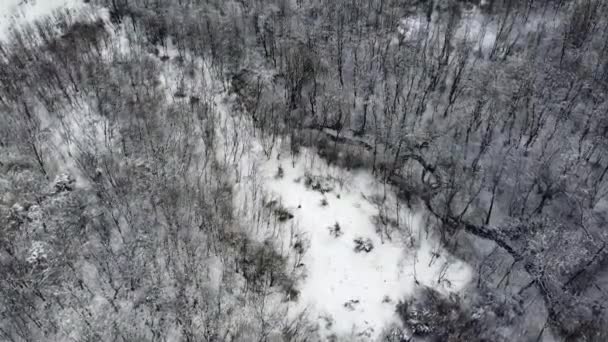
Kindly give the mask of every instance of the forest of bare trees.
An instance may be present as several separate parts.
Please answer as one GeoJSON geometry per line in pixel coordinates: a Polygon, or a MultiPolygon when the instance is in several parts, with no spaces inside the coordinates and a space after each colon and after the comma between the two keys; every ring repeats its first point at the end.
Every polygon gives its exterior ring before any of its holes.
{"type": "Polygon", "coordinates": [[[329,164],[348,170],[365,170],[393,190],[409,209],[425,213],[425,229],[439,235],[442,247],[469,264],[475,273],[464,291],[445,296],[422,285],[416,298],[401,299],[393,306],[401,322],[380,335],[381,341],[607,341],[608,274],[608,26],[608,2],[598,0],[90,0],[80,12],[62,9],[45,18],[11,30],[0,44],[0,341],[321,341],[311,315],[292,315],[277,303],[297,301],[300,265],[268,241],[255,241],[248,231],[283,224],[271,205],[248,209],[255,219],[244,223],[235,210],[236,189],[243,176],[233,166],[244,154],[249,136],[256,136],[268,158],[285,142],[293,159],[308,147],[329,164]],[[227,94],[230,116],[225,116],[213,99],[219,92],[227,94]],[[242,120],[249,120],[253,127],[238,126],[242,120]]]}

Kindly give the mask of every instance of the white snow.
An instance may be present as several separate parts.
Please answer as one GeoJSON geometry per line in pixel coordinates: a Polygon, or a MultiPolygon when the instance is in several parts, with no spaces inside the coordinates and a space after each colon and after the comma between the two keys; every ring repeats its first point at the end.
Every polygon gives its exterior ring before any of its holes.
{"type": "Polygon", "coordinates": [[[414,17],[409,17],[401,20],[399,25],[397,29],[399,34],[405,39],[410,39],[415,38],[415,36],[423,27],[425,20],[422,16],[412,16],[414,17]]]}
{"type": "MultiPolygon", "coordinates": [[[[496,40],[496,24],[487,16],[482,13],[476,8],[473,10],[465,12],[456,31],[456,37],[461,40],[466,40],[476,45],[480,49],[485,52],[491,50],[496,40]]],[[[406,40],[413,40],[417,38],[419,34],[428,31],[429,36],[433,36],[438,28],[436,14],[430,23],[427,23],[426,18],[421,15],[415,15],[401,20],[397,30],[400,37],[406,40]]]]}
{"type": "Polygon", "coordinates": [[[42,261],[47,258],[47,253],[46,255],[45,248],[44,243],[43,243],[39,241],[33,241],[32,244],[29,255],[26,259],[26,262],[31,264],[37,262],[42,261]]]}
{"type": "MultiPolygon", "coordinates": [[[[455,32],[455,37],[461,41],[466,41],[471,44],[480,52],[487,54],[491,52],[495,47],[497,36],[501,23],[500,18],[485,13],[480,9],[484,6],[483,1],[480,7],[474,6],[469,10],[463,11],[462,16],[455,32]]],[[[435,13],[431,21],[427,23],[427,19],[421,15],[414,15],[400,20],[397,30],[398,35],[401,39],[408,40],[416,40],[422,32],[421,38],[425,38],[427,32],[429,37],[433,37],[439,28],[437,14],[435,13]]],[[[514,41],[519,36],[523,37],[525,33],[541,31],[545,25],[545,29],[556,29],[561,20],[554,15],[549,16],[545,16],[537,14],[531,14],[525,22],[520,21],[516,22],[509,36],[510,41],[514,41]]],[[[394,44],[399,40],[395,37],[394,44]]]]}
{"type": "MultiPolygon", "coordinates": [[[[460,25],[455,35],[460,39],[474,43],[477,49],[485,54],[489,53],[493,49],[496,42],[501,23],[499,18],[487,15],[482,12],[479,7],[474,7],[472,10],[464,12],[460,25]]],[[[561,20],[554,15],[544,15],[532,13],[525,22],[520,20],[516,22],[509,36],[510,42],[516,41],[516,37],[522,37],[531,32],[543,30],[543,26],[547,29],[557,29],[561,20]]]]}
{"type": "Polygon", "coordinates": [[[0,40],[6,38],[6,35],[9,30],[25,23],[30,23],[50,15],[55,11],[62,8],[77,9],[85,5],[81,0],[0,0],[0,40]]]}
{"type": "MultiPolygon", "coordinates": [[[[379,213],[379,209],[368,200],[374,195],[381,196],[383,185],[378,183],[369,173],[361,172],[351,175],[345,171],[329,167],[322,161],[318,160],[313,168],[304,159],[313,160],[312,152],[304,151],[308,156],[298,160],[295,166],[284,165],[285,174],[282,179],[268,179],[267,189],[280,197],[287,208],[295,208],[294,213],[297,224],[309,240],[309,248],[303,260],[308,274],[300,287],[302,304],[308,305],[321,315],[333,318],[332,327],[326,332],[344,336],[352,334],[373,337],[380,333],[382,328],[395,319],[395,303],[415,290],[414,267],[418,267],[416,277],[421,284],[437,288],[444,292],[459,290],[466,284],[469,271],[464,264],[457,262],[451,266],[447,276],[448,282],[437,283],[440,268],[447,260],[445,256],[431,263],[432,253],[436,247],[434,242],[419,235],[420,243],[417,249],[410,245],[409,232],[422,234],[420,216],[400,208],[401,227],[405,234],[393,234],[393,240],[382,242],[372,218],[379,213]],[[347,176],[345,187],[324,195],[306,188],[302,181],[296,182],[309,169],[321,175],[347,176]],[[368,253],[354,251],[354,240],[359,237],[372,240],[374,248],[368,253]],[[329,234],[329,230],[338,221],[343,234],[337,238],[329,234]],[[344,305],[350,301],[356,301],[351,310],[344,305]],[[320,200],[327,197],[328,205],[320,206],[320,200]]],[[[271,176],[273,171],[271,162],[265,173],[271,176]]]]}
{"type": "Polygon", "coordinates": [[[244,222],[259,222],[250,228],[252,234],[260,240],[272,240],[283,255],[289,255],[294,265],[302,263],[298,270],[303,271],[298,287],[300,294],[297,302],[293,304],[293,314],[306,310],[312,318],[318,321],[321,334],[326,337],[334,335],[343,340],[375,340],[391,323],[398,324],[395,308],[398,301],[414,294],[417,286],[429,286],[445,294],[462,289],[470,279],[471,271],[467,265],[451,256],[441,248],[433,236],[426,236],[421,215],[408,211],[404,203],[397,204],[393,189],[380,183],[368,172],[351,172],[328,165],[311,150],[303,149],[295,161],[284,151],[276,151],[267,158],[255,136],[242,137],[250,148],[234,166],[240,175],[237,187],[237,217],[242,217],[244,222]],[[295,217],[283,223],[270,219],[260,222],[258,208],[262,208],[272,199],[290,211],[295,217]],[[392,232],[390,241],[386,236],[380,237],[373,219],[381,211],[398,223],[399,228],[392,232]],[[306,187],[304,174],[310,174],[324,178],[326,184],[333,186],[333,190],[324,194],[306,187]],[[375,247],[369,252],[354,252],[356,238],[370,239],[375,247]],[[305,241],[306,251],[301,257],[294,247],[295,241],[305,241]],[[343,235],[336,237],[330,234],[330,230],[337,222],[343,235]],[[283,178],[277,178],[279,164],[283,170],[283,178]],[[377,204],[385,196],[384,204],[377,204]],[[321,205],[324,198],[328,205],[321,205]]]}
{"type": "Polygon", "coordinates": [[[496,39],[496,30],[497,32],[496,24],[490,21],[489,17],[486,16],[477,9],[468,13],[466,13],[462,20],[462,22],[456,34],[458,38],[476,43],[478,49],[485,53],[490,51],[494,46],[496,39]]]}

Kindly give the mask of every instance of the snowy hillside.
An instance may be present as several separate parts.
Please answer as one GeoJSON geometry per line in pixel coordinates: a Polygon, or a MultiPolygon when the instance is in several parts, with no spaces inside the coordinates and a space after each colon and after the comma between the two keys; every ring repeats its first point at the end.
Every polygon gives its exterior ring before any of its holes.
{"type": "Polygon", "coordinates": [[[22,25],[26,23],[31,23],[37,20],[40,20],[52,15],[56,10],[72,10],[77,11],[84,6],[83,0],[2,0],[0,3],[0,39],[5,39],[9,30],[13,29],[17,29],[22,25]]]}
{"type": "Polygon", "coordinates": [[[0,0],[0,275],[0,341],[308,342],[499,341],[607,341],[605,292],[608,183],[606,110],[608,106],[608,6],[600,0],[582,2],[442,1],[296,1],[0,0]]]}
{"type": "MultiPolygon", "coordinates": [[[[281,142],[271,155],[266,154],[249,118],[237,118],[230,111],[230,95],[215,91],[214,100],[220,114],[219,122],[230,122],[228,127],[219,127],[216,132],[221,148],[217,156],[223,158],[229,148],[246,140],[241,151],[226,163],[234,165],[237,194],[235,201],[236,215],[245,226],[258,221],[258,227],[247,227],[251,237],[260,241],[271,241],[272,245],[289,258],[297,276],[297,296],[288,303],[291,318],[304,313],[317,323],[321,335],[327,338],[334,336],[342,340],[374,340],[393,325],[401,325],[394,309],[397,302],[413,295],[417,286],[426,286],[437,289],[442,293],[457,292],[467,285],[471,271],[466,265],[450,256],[424,227],[422,216],[409,210],[404,203],[399,203],[391,186],[380,182],[367,171],[352,171],[330,166],[312,150],[305,149],[297,156],[291,157],[283,150],[281,142]],[[277,220],[273,215],[267,217],[268,222],[261,224],[257,215],[267,209],[275,210],[281,207],[290,218],[277,220]]],[[[90,186],[72,158],[78,158],[80,145],[103,150],[106,120],[93,114],[84,102],[78,111],[64,114],[62,125],[47,124],[46,130],[55,132],[53,142],[64,164],[61,169],[72,174],[81,186],[90,186]]],[[[79,7],[79,2],[57,1],[7,4],[4,11],[12,26],[41,19],[59,9],[79,7]]],[[[164,66],[159,78],[166,88],[167,102],[179,101],[172,96],[180,87],[192,92],[203,91],[201,83],[216,89],[222,87],[205,65],[199,79],[185,84],[176,76],[184,72],[172,62],[164,66]]],[[[118,34],[113,39],[114,49],[127,56],[132,54],[124,36],[118,34]]],[[[171,44],[162,50],[170,58],[175,59],[179,54],[171,44]]],[[[107,60],[113,58],[111,50],[104,53],[107,60]]]]}

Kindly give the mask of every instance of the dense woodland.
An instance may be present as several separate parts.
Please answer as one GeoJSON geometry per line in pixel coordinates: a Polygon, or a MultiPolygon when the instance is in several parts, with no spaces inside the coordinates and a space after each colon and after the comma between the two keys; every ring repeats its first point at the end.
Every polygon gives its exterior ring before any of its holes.
{"type": "MultiPolygon", "coordinates": [[[[239,221],[232,204],[234,177],[230,163],[242,153],[239,139],[226,143],[221,133],[239,129],[224,122],[212,97],[220,91],[229,94],[232,115],[251,121],[268,154],[283,140],[294,157],[305,147],[314,149],[324,159],[347,170],[365,169],[393,188],[410,208],[426,213],[428,230],[440,235],[444,247],[474,267],[474,278],[465,292],[446,297],[422,287],[417,299],[404,299],[394,306],[403,323],[382,333],[382,341],[408,341],[400,330],[414,331],[411,341],[551,341],[607,341],[608,247],[608,3],[601,0],[448,0],[90,0],[82,11],[59,10],[50,17],[11,31],[0,47],[0,341],[318,341],[315,325],[307,316],[289,317],[272,299],[278,292],[286,302],[297,300],[296,268],[270,244],[252,241],[243,228],[257,223],[239,221]],[[178,91],[167,94],[167,83],[178,83],[178,91]]],[[[258,207],[260,220],[272,221],[272,213],[258,207]]]]}

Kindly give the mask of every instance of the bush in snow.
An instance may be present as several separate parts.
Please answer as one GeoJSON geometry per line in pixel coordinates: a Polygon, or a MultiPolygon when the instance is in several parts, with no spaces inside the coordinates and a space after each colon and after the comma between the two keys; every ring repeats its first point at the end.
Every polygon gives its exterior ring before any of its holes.
{"type": "Polygon", "coordinates": [[[330,235],[335,236],[333,237],[337,238],[344,234],[343,233],[341,229],[341,227],[337,221],[334,225],[328,228],[330,233],[330,235]]]}
{"type": "Polygon", "coordinates": [[[341,163],[338,163],[338,165],[347,169],[348,170],[354,170],[369,167],[371,163],[369,161],[365,153],[362,153],[360,148],[348,146],[344,148],[343,153],[339,156],[341,156],[341,163]]]}
{"type": "Polygon", "coordinates": [[[374,247],[372,241],[370,240],[372,239],[359,237],[354,240],[355,246],[354,250],[358,253],[363,251],[367,253],[369,253],[374,247]]]}
{"type": "Polygon", "coordinates": [[[284,176],[284,172],[283,168],[279,165],[277,171],[277,175],[276,173],[275,178],[280,179],[282,179],[284,176]]]}
{"type": "Polygon", "coordinates": [[[294,216],[291,212],[275,199],[272,199],[272,200],[265,202],[264,206],[267,208],[272,210],[272,212],[277,218],[280,222],[284,222],[288,220],[293,218],[294,216]]]}
{"type": "Polygon", "coordinates": [[[45,261],[47,257],[43,243],[39,241],[34,241],[32,244],[29,255],[26,259],[26,261],[30,264],[37,264],[45,261]]]}
{"type": "Polygon", "coordinates": [[[306,187],[324,194],[333,190],[333,187],[327,179],[323,177],[313,175],[307,172],[304,176],[304,183],[306,187]]]}
{"type": "Polygon", "coordinates": [[[323,206],[324,207],[328,205],[328,202],[326,198],[323,198],[320,203],[322,207],[323,206]]]}
{"type": "Polygon", "coordinates": [[[301,255],[304,254],[307,248],[306,243],[304,240],[298,237],[298,238],[294,244],[293,247],[296,252],[297,253],[301,255]]]}
{"type": "Polygon", "coordinates": [[[282,206],[280,206],[274,209],[274,213],[277,217],[277,218],[280,222],[284,222],[293,218],[295,216],[285,208],[282,206]]]}
{"type": "Polygon", "coordinates": [[[281,254],[277,252],[270,240],[267,240],[262,243],[252,240],[244,232],[234,232],[224,231],[221,237],[222,242],[231,248],[237,256],[236,261],[236,272],[242,274],[247,283],[247,288],[256,292],[262,292],[266,286],[279,288],[284,292],[286,300],[296,300],[300,292],[296,289],[295,282],[287,272],[287,258],[281,254]]]}
{"type": "MultiPolygon", "coordinates": [[[[416,337],[423,337],[428,341],[441,341],[452,342],[469,341],[473,342],[490,341],[502,342],[513,341],[513,337],[505,328],[521,317],[521,311],[517,309],[518,304],[504,298],[497,298],[489,292],[482,289],[479,294],[472,298],[468,298],[466,303],[462,298],[455,294],[446,297],[430,287],[423,287],[412,299],[398,302],[396,308],[397,313],[401,319],[405,328],[405,335],[416,337]]],[[[538,336],[535,332],[532,341],[538,336]]]]}
{"type": "Polygon", "coordinates": [[[423,290],[419,291],[419,295],[416,300],[407,301],[398,303],[396,309],[406,328],[410,331],[412,335],[421,337],[424,336],[433,340],[438,337],[441,340],[447,341],[453,328],[461,324],[467,320],[460,309],[460,305],[457,298],[445,298],[433,289],[425,287],[423,290]]]}
{"type": "Polygon", "coordinates": [[[350,300],[344,303],[344,307],[349,311],[354,311],[357,304],[359,304],[360,301],[358,300],[350,300]]]}
{"type": "Polygon", "coordinates": [[[73,190],[73,185],[74,187],[75,180],[71,175],[67,174],[64,173],[57,176],[54,181],[54,188],[55,192],[69,191],[73,190]]]}

